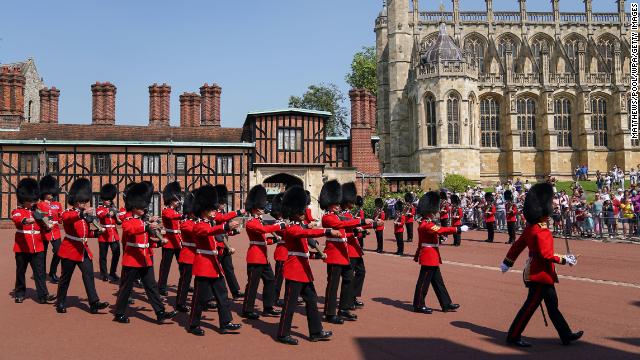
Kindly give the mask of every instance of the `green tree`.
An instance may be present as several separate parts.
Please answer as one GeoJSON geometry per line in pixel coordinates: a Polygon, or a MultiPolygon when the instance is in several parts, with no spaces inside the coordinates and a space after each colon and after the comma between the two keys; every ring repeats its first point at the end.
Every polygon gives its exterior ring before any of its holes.
{"type": "Polygon", "coordinates": [[[377,94],[377,84],[376,71],[377,63],[375,47],[363,47],[361,51],[357,52],[354,56],[351,65],[351,72],[347,74],[345,80],[353,88],[363,88],[368,90],[375,95],[377,94]]]}
{"type": "Polygon", "coordinates": [[[441,186],[443,188],[445,188],[452,192],[457,193],[462,192],[466,190],[467,186],[475,186],[475,183],[471,180],[461,175],[453,174],[447,174],[441,186]]]}
{"type": "Polygon", "coordinates": [[[295,96],[290,96],[289,101],[289,107],[317,110],[330,112],[332,115],[326,125],[326,132],[328,136],[339,136],[345,134],[349,129],[348,112],[344,105],[345,97],[344,95],[335,84],[319,84],[309,86],[307,90],[301,97],[295,96]]]}

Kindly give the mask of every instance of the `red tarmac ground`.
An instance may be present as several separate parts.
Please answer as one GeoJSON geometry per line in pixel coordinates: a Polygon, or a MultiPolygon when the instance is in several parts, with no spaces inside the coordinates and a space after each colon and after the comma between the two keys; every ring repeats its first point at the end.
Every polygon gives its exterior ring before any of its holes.
{"type": "MultiPolygon", "coordinates": [[[[34,302],[34,283],[27,271],[28,299],[22,304],[15,304],[11,295],[14,284],[15,264],[12,252],[13,230],[0,230],[4,245],[0,254],[0,287],[5,290],[0,299],[0,359],[86,358],[99,359],[130,358],[143,359],[249,358],[354,359],[479,359],[490,358],[517,359],[532,355],[546,359],[623,359],[640,358],[640,245],[571,240],[572,253],[581,255],[577,267],[557,266],[561,279],[557,286],[560,308],[573,330],[585,330],[584,339],[568,347],[561,346],[553,327],[545,328],[541,314],[535,313],[523,336],[535,346],[525,350],[505,347],[505,332],[526,296],[520,273],[527,255],[523,254],[510,273],[502,274],[497,270],[508,248],[505,234],[497,234],[495,244],[483,243],[485,232],[464,233],[461,247],[442,246],[443,275],[452,299],[462,305],[457,313],[435,311],[431,316],[409,312],[419,266],[411,260],[416,242],[406,244],[405,257],[367,252],[365,256],[367,271],[364,293],[365,308],[358,310],[359,321],[339,325],[325,324],[325,329],[334,331],[334,335],[330,342],[312,343],[305,340],[308,334],[306,319],[300,312],[294,317],[294,336],[300,338],[300,345],[293,347],[280,344],[274,341],[278,318],[262,318],[257,321],[246,321],[238,316],[241,302],[236,301],[233,306],[234,320],[244,323],[239,334],[217,334],[217,313],[205,312],[205,336],[200,338],[187,333],[184,328],[188,315],[181,314],[165,325],[155,325],[154,315],[141,289],[136,288],[136,303],[129,308],[130,324],[124,325],[112,322],[111,308],[95,316],[89,313],[79,271],[75,273],[69,292],[68,314],[57,314],[52,305],[40,305],[34,302]]],[[[231,240],[238,250],[233,262],[242,287],[246,280],[245,253],[248,241],[243,234],[231,240]]],[[[313,261],[312,265],[322,310],[326,269],[321,261],[313,261]]],[[[114,305],[117,286],[95,279],[100,298],[114,305]]],[[[389,221],[385,237],[385,252],[395,252],[395,243],[389,221]]],[[[176,285],[178,272],[174,263],[168,284],[176,285]]],[[[426,304],[437,309],[437,301],[431,290],[426,304]]],[[[368,249],[375,248],[375,239],[372,233],[364,243],[368,249]]],[[[556,238],[556,252],[565,253],[564,241],[556,238]]],[[[94,268],[98,271],[97,242],[93,242],[94,268]]],[[[175,290],[172,286],[168,302],[173,305],[175,290]]],[[[55,294],[57,286],[48,283],[49,291],[55,294]]],[[[161,258],[157,250],[156,263],[161,258]]]]}

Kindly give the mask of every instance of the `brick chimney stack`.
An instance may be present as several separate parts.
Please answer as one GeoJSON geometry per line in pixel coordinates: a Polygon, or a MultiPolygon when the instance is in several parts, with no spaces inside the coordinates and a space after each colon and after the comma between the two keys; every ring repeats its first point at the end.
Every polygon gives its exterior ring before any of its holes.
{"type": "Polygon", "coordinates": [[[24,96],[25,78],[18,67],[5,66],[0,68],[0,127],[7,128],[18,128],[24,118],[24,96]]]}
{"type": "Polygon", "coordinates": [[[97,125],[115,125],[115,104],[116,86],[108,82],[101,83],[97,82],[91,86],[92,94],[92,124],[97,125]]]}
{"type": "Polygon", "coordinates": [[[211,126],[220,127],[221,123],[220,110],[220,103],[221,87],[216,84],[209,85],[206,83],[200,88],[201,102],[201,126],[211,126]]]}
{"type": "Polygon", "coordinates": [[[161,86],[155,83],[149,87],[149,93],[150,97],[149,108],[149,126],[156,127],[166,127],[170,126],[170,99],[171,87],[164,82],[161,86]]]}
{"type": "Polygon", "coordinates": [[[60,94],[60,91],[54,87],[50,88],[51,89],[45,87],[39,91],[40,103],[40,123],[58,123],[58,102],[60,94]]]}
{"type": "Polygon", "coordinates": [[[180,96],[180,127],[195,127],[200,126],[200,109],[201,103],[200,96],[196,93],[185,93],[180,96]]]}
{"type": "Polygon", "coordinates": [[[379,160],[375,154],[371,139],[375,121],[375,104],[376,98],[367,89],[352,89],[349,93],[351,104],[351,166],[356,168],[361,172],[368,174],[380,174],[379,160]]]}

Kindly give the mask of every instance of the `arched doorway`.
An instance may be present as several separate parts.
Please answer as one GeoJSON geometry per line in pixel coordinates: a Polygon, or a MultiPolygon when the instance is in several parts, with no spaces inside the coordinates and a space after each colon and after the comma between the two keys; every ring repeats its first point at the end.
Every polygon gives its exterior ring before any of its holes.
{"type": "MultiPolygon", "coordinates": [[[[303,181],[299,178],[295,176],[289,174],[283,173],[279,173],[268,177],[263,181],[263,185],[267,191],[267,199],[270,204],[274,196],[281,192],[283,192],[291,186],[298,185],[303,187],[303,181]]],[[[270,208],[269,204],[268,206],[269,210],[270,208]]]]}

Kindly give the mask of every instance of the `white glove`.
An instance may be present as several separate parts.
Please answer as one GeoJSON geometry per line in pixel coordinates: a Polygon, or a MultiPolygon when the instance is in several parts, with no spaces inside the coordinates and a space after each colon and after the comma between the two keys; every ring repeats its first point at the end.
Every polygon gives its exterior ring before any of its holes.
{"type": "Polygon", "coordinates": [[[500,268],[500,269],[502,273],[507,273],[505,272],[509,271],[510,267],[503,263],[501,263],[500,268]]]}
{"type": "Polygon", "coordinates": [[[469,230],[469,227],[466,225],[461,225],[463,226],[459,226],[461,227],[459,228],[461,232],[465,232],[469,230]]]}
{"type": "Polygon", "coordinates": [[[577,259],[575,255],[571,254],[567,254],[566,256],[565,254],[566,263],[571,266],[575,266],[577,263],[577,259]]]}

